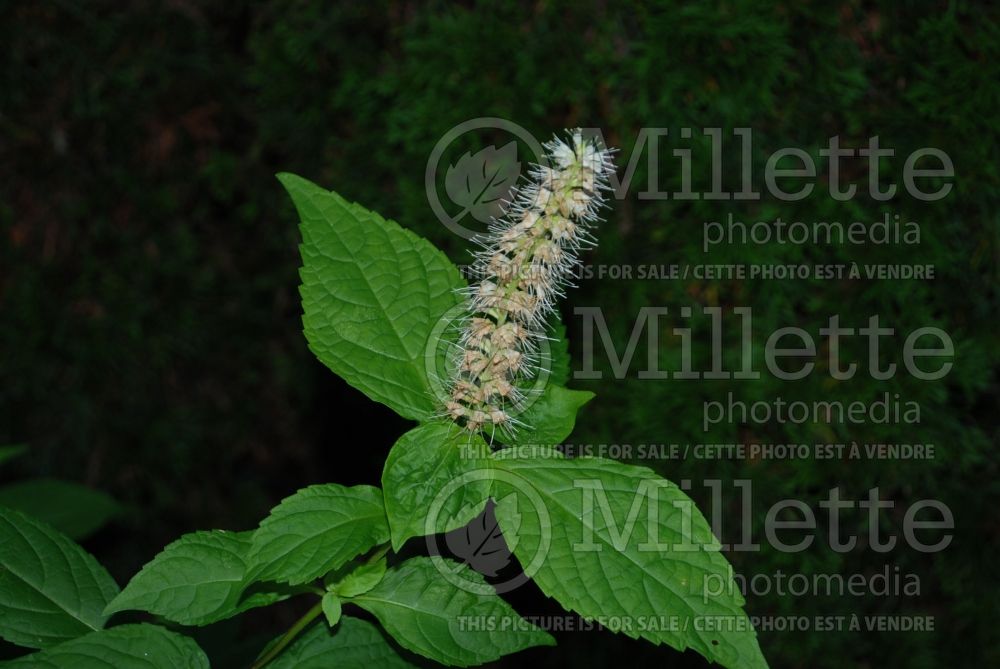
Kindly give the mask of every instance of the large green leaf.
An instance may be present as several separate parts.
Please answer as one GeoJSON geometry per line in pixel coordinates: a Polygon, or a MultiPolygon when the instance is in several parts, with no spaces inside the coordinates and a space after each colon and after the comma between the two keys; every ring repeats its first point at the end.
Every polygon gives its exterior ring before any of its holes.
{"type": "Polygon", "coordinates": [[[425,421],[439,408],[428,381],[424,356],[428,337],[440,318],[461,299],[455,290],[465,285],[456,267],[429,242],[366,209],[294,175],[281,173],[278,177],[292,197],[301,219],[303,266],[300,271],[304,330],[311,350],[329,368],[371,398],[387,405],[404,417],[425,421]]]}
{"type": "Polygon", "coordinates": [[[381,491],[371,486],[345,487],[334,483],[309,486],[281,502],[261,524],[254,534],[249,556],[249,572],[255,581],[276,581],[297,585],[316,579],[341,566],[351,559],[377,545],[389,541],[389,533],[381,491]]]}
{"type": "MultiPolygon", "coordinates": [[[[407,649],[441,663],[454,666],[468,666],[481,664],[532,646],[555,644],[553,637],[524,620],[503,600],[495,594],[476,594],[460,588],[443,578],[430,558],[415,557],[388,571],[384,579],[372,590],[349,600],[374,614],[382,625],[400,645],[407,649]]],[[[470,571],[462,577],[485,586],[485,581],[470,571]]]]}
{"type": "Polygon", "coordinates": [[[51,525],[71,538],[77,540],[91,535],[121,511],[117,502],[105,493],[71,482],[52,479],[32,479],[0,487],[0,505],[19,510],[51,525]]]}
{"type": "Polygon", "coordinates": [[[410,669],[417,666],[402,658],[376,626],[366,621],[348,616],[343,616],[335,628],[331,629],[324,623],[314,625],[267,666],[271,669],[352,669],[410,669]]]}
{"type": "Polygon", "coordinates": [[[464,525],[481,511],[489,496],[490,479],[469,473],[489,466],[488,447],[481,437],[473,435],[453,423],[437,421],[420,425],[403,435],[392,448],[385,463],[382,479],[386,512],[391,530],[393,547],[396,551],[411,537],[450,531],[464,525]],[[430,513],[434,527],[428,531],[427,524],[430,513]]]}
{"type": "Polygon", "coordinates": [[[108,618],[103,612],[107,604],[118,592],[118,586],[103,567],[90,555],[72,541],[54,529],[18,511],[0,507],[0,636],[14,644],[34,648],[44,648],[101,629],[108,618]]]}
{"type": "Polygon", "coordinates": [[[276,592],[261,592],[243,596],[250,581],[247,574],[247,557],[251,544],[251,532],[202,531],[185,535],[170,544],[140,571],[106,609],[107,614],[127,610],[143,610],[185,625],[204,625],[227,618],[249,609],[279,601],[287,596],[276,592]]]}
{"type": "Polygon", "coordinates": [[[209,659],[193,640],[154,625],[138,624],[121,626],[106,630],[97,631],[10,662],[0,665],[5,668],[58,669],[209,669],[209,659]]]}
{"type": "Polygon", "coordinates": [[[498,500],[496,515],[519,560],[543,592],[588,619],[604,617],[623,622],[622,633],[681,649],[690,648],[729,668],[756,669],[767,667],[752,627],[742,609],[743,599],[707,522],[689,498],[678,487],[646,469],[599,458],[520,457],[517,453],[499,452],[494,459],[498,470],[493,493],[498,500]],[[723,594],[706,596],[721,589],[723,594]]]}

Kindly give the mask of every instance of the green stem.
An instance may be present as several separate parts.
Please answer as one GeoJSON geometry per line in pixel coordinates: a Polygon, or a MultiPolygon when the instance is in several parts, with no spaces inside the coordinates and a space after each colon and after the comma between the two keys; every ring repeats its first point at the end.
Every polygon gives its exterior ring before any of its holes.
{"type": "MultiPolygon", "coordinates": [[[[305,613],[279,640],[254,662],[251,669],[260,669],[272,661],[314,620],[322,613],[322,600],[305,613]]],[[[391,545],[387,543],[382,545],[366,560],[366,564],[371,564],[379,560],[389,552],[391,545]]],[[[305,587],[305,591],[314,592],[322,597],[327,591],[313,587],[305,587]]]]}
{"type": "Polygon", "coordinates": [[[366,560],[366,564],[372,564],[376,562],[383,557],[389,552],[391,545],[390,543],[386,543],[381,545],[378,550],[374,553],[366,560]]]}
{"type": "Polygon", "coordinates": [[[260,669],[277,657],[310,623],[322,613],[322,602],[319,602],[302,616],[280,639],[280,640],[252,665],[251,669],[260,669]]]}

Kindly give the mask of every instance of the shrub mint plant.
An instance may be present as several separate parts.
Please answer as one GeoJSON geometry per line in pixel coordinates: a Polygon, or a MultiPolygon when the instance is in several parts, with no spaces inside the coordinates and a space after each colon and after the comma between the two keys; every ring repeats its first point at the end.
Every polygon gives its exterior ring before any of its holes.
{"type": "Polygon", "coordinates": [[[310,348],[327,367],[372,399],[418,423],[389,450],[380,487],[331,483],[310,486],[284,499],[253,531],[203,531],[184,535],[164,549],[121,590],[100,564],[61,532],[13,509],[0,509],[0,637],[36,652],[6,664],[12,667],[208,667],[206,654],[176,627],[199,627],[292,598],[312,599],[312,605],[296,623],[261,650],[253,667],[408,667],[419,656],[447,666],[475,666],[534,646],[555,644],[552,635],[521,618],[481,573],[440,553],[404,558],[400,553],[407,541],[460,530],[491,505],[504,541],[537,587],[567,610],[596,622],[636,620],[619,631],[649,642],[693,651],[729,669],[758,669],[767,667],[727,563],[704,517],[677,486],[646,469],[596,457],[567,458],[555,447],[571,434],[577,412],[593,394],[567,388],[569,363],[555,306],[586,247],[594,243],[612,154],[577,131],[547,144],[546,164],[537,166],[480,243],[471,287],[447,257],[428,242],[375,213],[289,173],[278,175],[301,216],[303,325],[310,348]],[[147,623],[108,626],[114,613],[141,611],[170,626],[147,623]],[[721,595],[705,596],[706,579],[730,584],[721,595]]]}

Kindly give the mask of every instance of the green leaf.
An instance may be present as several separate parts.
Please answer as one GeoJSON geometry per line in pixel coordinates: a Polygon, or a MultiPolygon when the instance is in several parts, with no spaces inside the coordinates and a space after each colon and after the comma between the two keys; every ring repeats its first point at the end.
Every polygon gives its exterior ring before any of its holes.
{"type": "Polygon", "coordinates": [[[333,592],[328,592],[323,595],[321,602],[323,612],[330,627],[337,625],[341,618],[341,614],[342,610],[340,598],[333,592]]]}
{"type": "Polygon", "coordinates": [[[102,628],[107,618],[102,611],[118,591],[118,586],[103,567],[79,546],[51,527],[15,510],[0,508],[0,636],[14,644],[34,648],[48,647],[102,628]]]}
{"type": "Polygon", "coordinates": [[[120,512],[120,507],[117,502],[105,493],[72,482],[50,479],[33,479],[0,487],[0,505],[19,510],[51,525],[71,538],[78,540],[94,533],[120,512]]]}
{"type": "Polygon", "coordinates": [[[681,650],[690,647],[709,659],[731,668],[762,669],[767,666],[757,643],[755,633],[741,607],[745,603],[732,579],[732,572],[706,522],[693,503],[678,487],[646,469],[599,458],[517,458],[506,454],[494,459],[498,471],[493,495],[500,499],[495,512],[503,532],[515,534],[514,551],[527,573],[547,595],[586,618],[623,618],[632,625],[620,631],[634,638],[643,638],[681,650]],[[718,631],[700,624],[705,621],[718,623],[718,631]],[[677,616],[678,626],[672,628],[669,616],[677,616]],[[704,596],[722,590],[721,596],[704,596]]]}
{"type": "Polygon", "coordinates": [[[370,590],[381,581],[386,572],[387,566],[386,559],[383,557],[372,562],[366,562],[349,571],[341,578],[332,581],[328,589],[333,592],[343,597],[352,597],[370,590]]]}
{"type": "MultiPolygon", "coordinates": [[[[430,558],[415,557],[388,571],[381,583],[370,591],[350,600],[373,614],[394,639],[406,649],[441,663],[454,666],[468,666],[481,664],[532,646],[555,644],[553,637],[524,620],[502,599],[494,594],[476,594],[459,588],[443,578],[430,558]]],[[[463,578],[485,586],[485,580],[468,569],[463,578]]]]}
{"type": "Polygon", "coordinates": [[[569,389],[561,386],[549,384],[541,396],[522,413],[514,416],[527,426],[518,428],[514,434],[504,436],[505,443],[513,444],[552,445],[562,443],[570,434],[575,426],[576,416],[580,408],[595,396],[592,392],[569,389]]]}
{"type": "Polygon", "coordinates": [[[383,634],[373,623],[345,615],[334,629],[320,623],[311,627],[273,661],[268,665],[269,669],[350,669],[410,669],[416,666],[400,656],[383,634]]]}
{"type": "Polygon", "coordinates": [[[261,524],[254,534],[249,556],[251,576],[258,581],[276,581],[297,585],[319,578],[373,547],[390,540],[381,491],[371,486],[346,487],[335,484],[323,484],[309,487],[282,501],[261,524]]]}
{"type": "Polygon", "coordinates": [[[406,418],[428,420],[439,408],[428,381],[425,351],[428,338],[440,318],[462,298],[454,291],[465,285],[456,267],[429,242],[368,210],[290,173],[277,176],[292,197],[301,219],[303,266],[300,271],[304,330],[311,350],[325,365],[369,397],[387,405],[406,418]]]}
{"type": "Polygon", "coordinates": [[[209,669],[209,659],[193,640],[149,623],[119,626],[112,629],[93,632],[86,635],[1,665],[5,669],[19,669],[23,667],[33,669],[177,669],[209,669]]]}
{"type": "Polygon", "coordinates": [[[481,511],[488,499],[490,483],[488,478],[471,475],[467,481],[462,480],[463,475],[488,465],[489,448],[480,436],[471,434],[453,423],[437,421],[420,425],[403,435],[393,447],[386,460],[382,477],[386,511],[392,536],[392,548],[397,551],[411,537],[450,531],[464,525],[481,511]],[[428,522],[434,526],[428,529],[428,522]]]}
{"type": "Polygon", "coordinates": [[[178,623],[188,625],[203,625],[225,619],[249,609],[270,604],[287,598],[287,593],[261,592],[242,597],[250,581],[247,575],[247,554],[251,545],[251,532],[202,531],[185,535],[170,544],[139,572],[105,610],[107,614],[128,610],[140,610],[156,614],[178,623]]]}

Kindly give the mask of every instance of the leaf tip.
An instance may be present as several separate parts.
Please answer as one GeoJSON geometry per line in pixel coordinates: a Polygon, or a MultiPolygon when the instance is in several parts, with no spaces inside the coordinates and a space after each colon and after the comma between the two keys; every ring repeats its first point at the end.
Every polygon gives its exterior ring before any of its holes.
{"type": "Polygon", "coordinates": [[[401,530],[399,531],[391,531],[391,548],[394,553],[399,553],[401,548],[405,544],[409,537],[401,530]]]}
{"type": "Polygon", "coordinates": [[[297,175],[290,172],[276,172],[275,177],[282,185],[285,189],[290,191],[295,186],[304,183],[308,183],[307,180],[297,175]]]}

